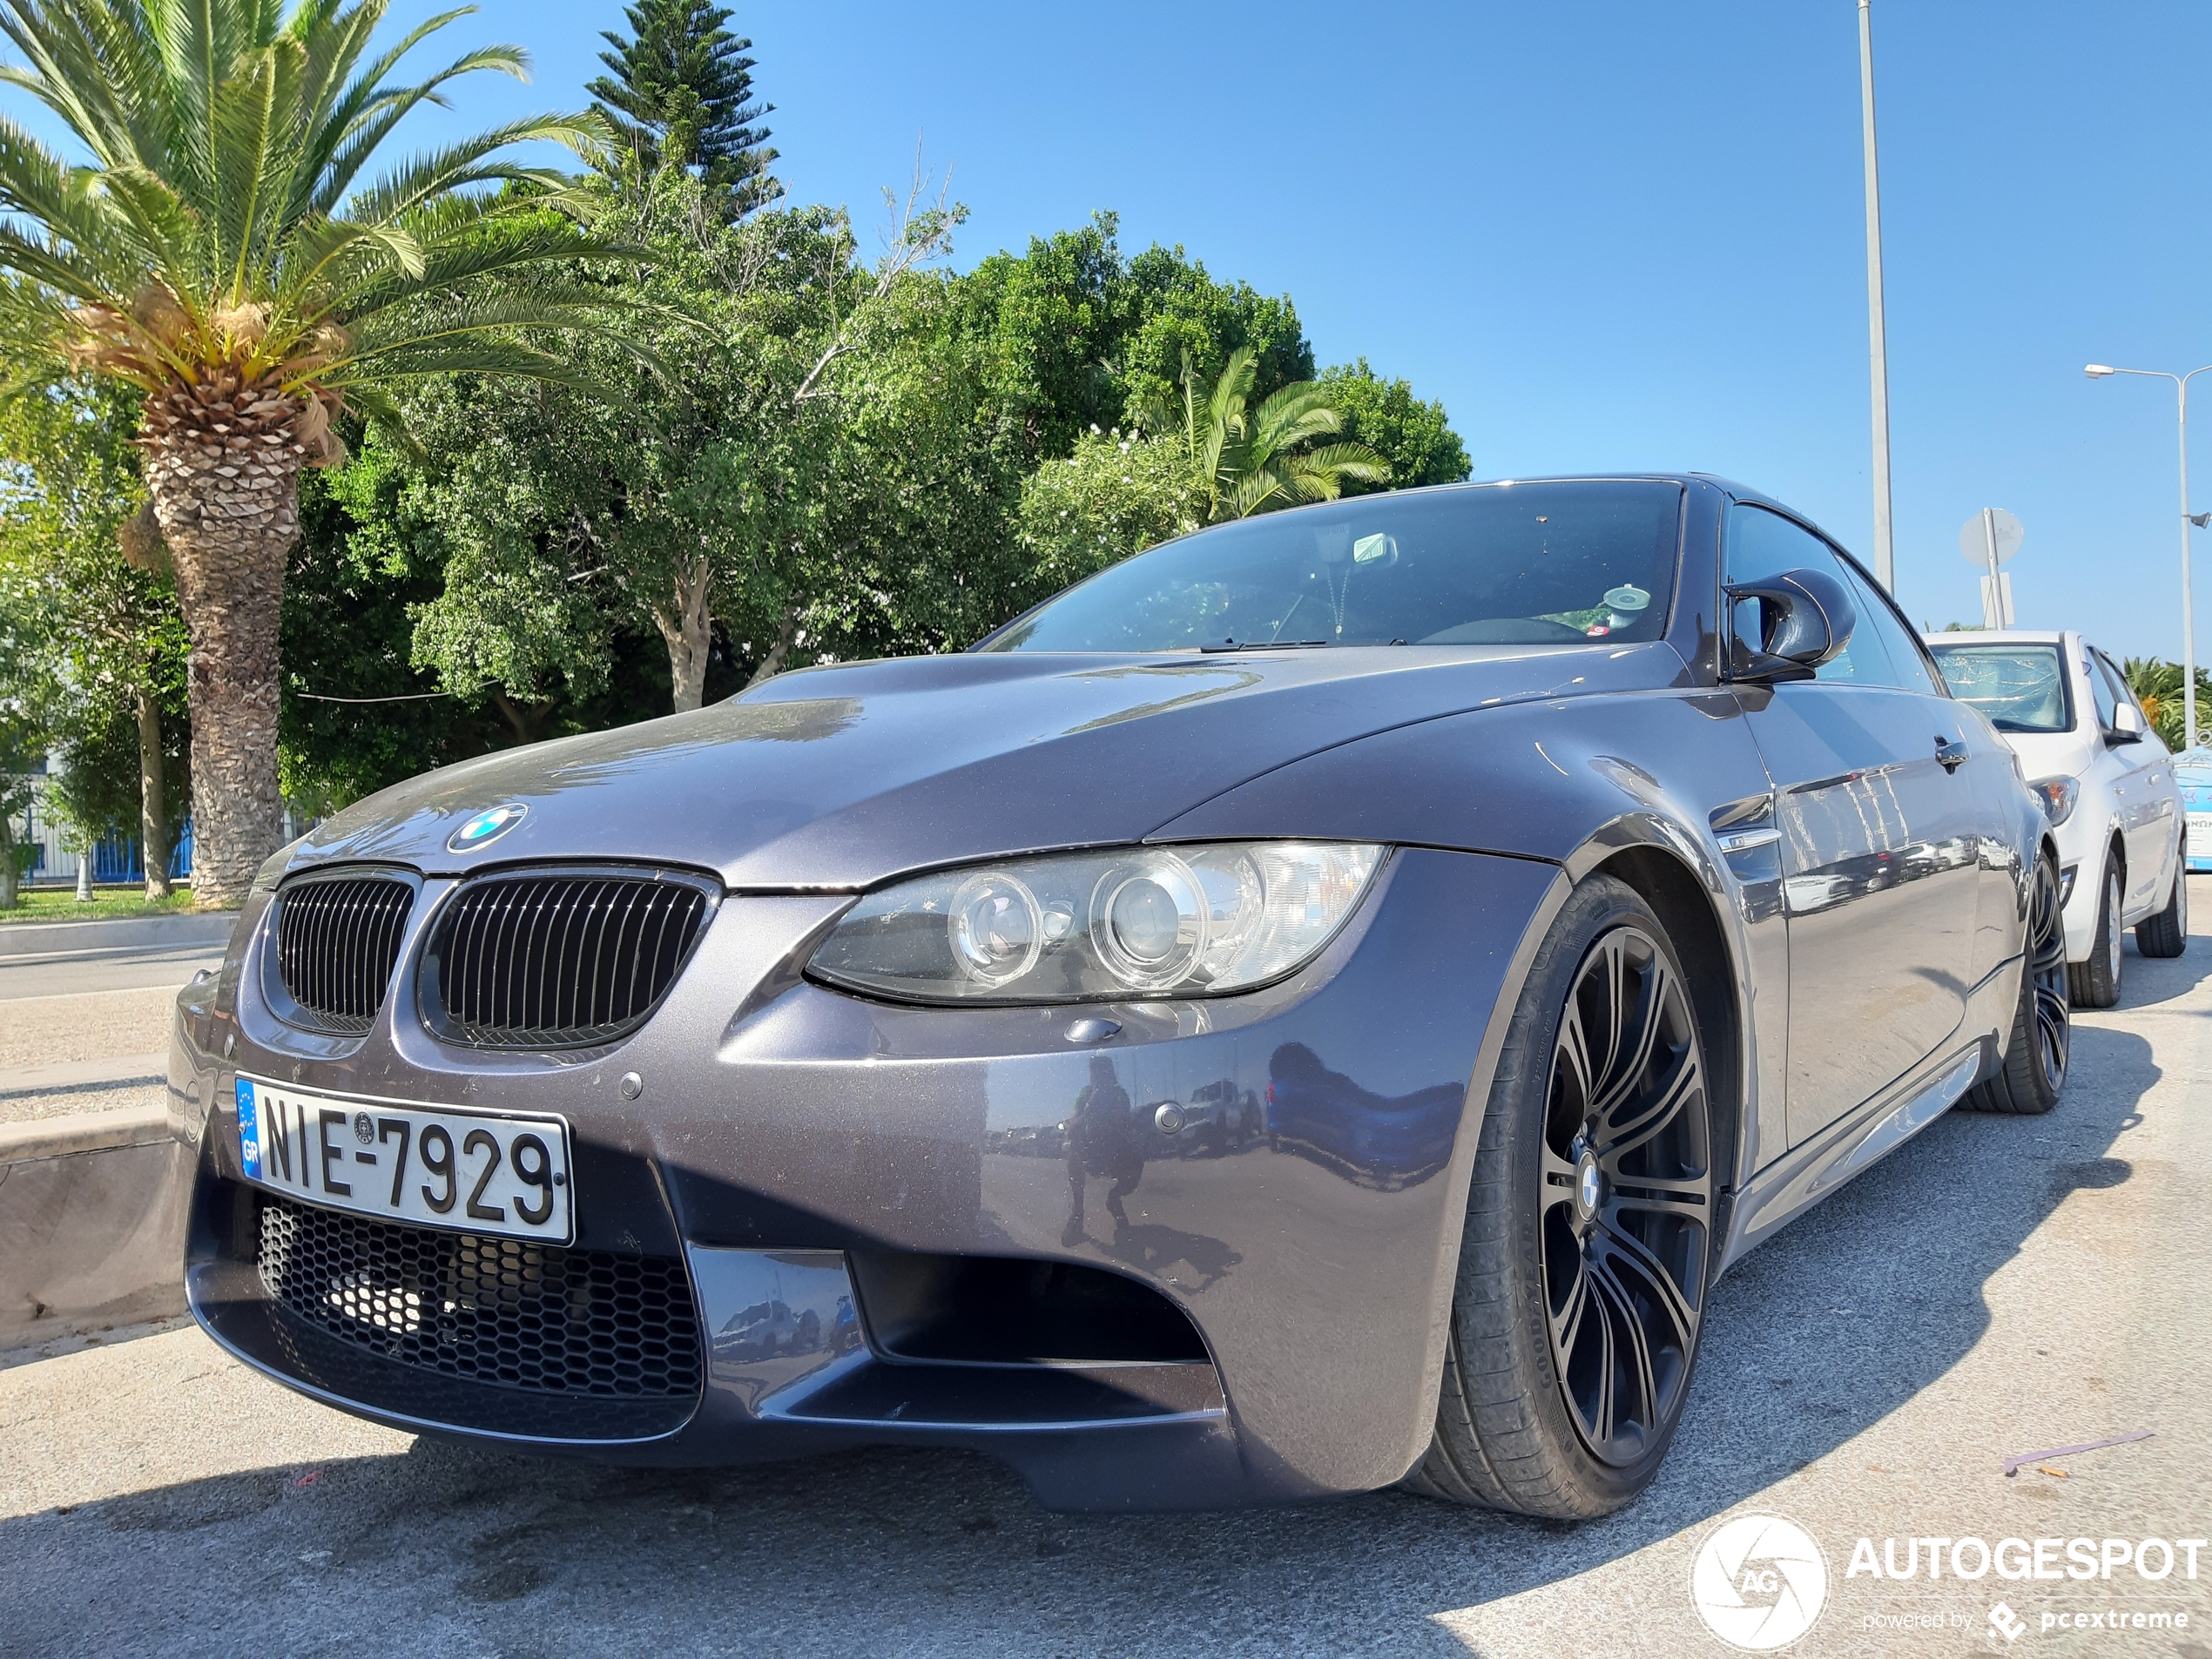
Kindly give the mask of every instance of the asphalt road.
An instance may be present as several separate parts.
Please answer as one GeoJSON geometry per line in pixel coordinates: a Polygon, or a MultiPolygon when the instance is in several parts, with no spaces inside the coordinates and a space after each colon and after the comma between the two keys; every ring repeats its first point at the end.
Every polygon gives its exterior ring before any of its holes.
{"type": "Polygon", "coordinates": [[[1716,1291],[1689,1418],[1657,1485],[1624,1514],[1577,1528],[1544,1527],[1387,1493],[1260,1512],[1097,1519],[1047,1514],[997,1466],[959,1454],[873,1452],[738,1471],[668,1474],[546,1463],[408,1438],[318,1407],[233,1365],[189,1327],[0,1369],[0,1654],[593,1656],[599,1655],[1723,1654],[1689,1599],[1691,1561],[1716,1523],[1754,1512],[1790,1517],[1814,1535],[1827,1560],[1827,1602],[1797,1654],[2127,1653],[2212,1659],[2212,1554],[2154,1583],[2122,1565],[2110,1581],[1891,1580],[1850,1569],[1861,1537],[1905,1560],[1908,1538],[2212,1538],[2212,1216],[2203,1185],[2212,1153],[2212,937],[2177,962],[2128,958],[2123,1008],[2076,1020],[2074,1080],[2058,1112],[2040,1121],[1950,1115],[1739,1265],[1716,1291]],[[2142,1430],[2152,1437],[2002,1474],[2003,1457],[2142,1430]],[[2159,1630],[2108,1623],[2140,1613],[2188,1619],[2159,1630]],[[2000,1599],[2021,1622],[2011,1642],[1989,1626],[2000,1599]]]}

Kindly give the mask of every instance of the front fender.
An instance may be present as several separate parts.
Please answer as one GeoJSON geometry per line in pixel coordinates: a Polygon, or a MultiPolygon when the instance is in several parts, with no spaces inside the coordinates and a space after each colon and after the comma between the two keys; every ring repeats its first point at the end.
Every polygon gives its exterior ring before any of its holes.
{"type": "Polygon", "coordinates": [[[1337,837],[1543,860],[1578,880],[1626,853],[1646,849],[1673,861],[1703,899],[1720,941],[1737,1020],[1736,1076],[1741,1079],[1736,1177],[1739,1181],[1786,1149],[1784,1103],[1789,972],[1778,846],[1757,844],[1770,817],[1772,784],[1731,691],[1674,689],[1554,700],[1444,717],[1347,743],[1266,773],[1163,826],[1151,839],[1337,837]],[[1715,819],[1755,843],[1723,848],[1715,819]]]}

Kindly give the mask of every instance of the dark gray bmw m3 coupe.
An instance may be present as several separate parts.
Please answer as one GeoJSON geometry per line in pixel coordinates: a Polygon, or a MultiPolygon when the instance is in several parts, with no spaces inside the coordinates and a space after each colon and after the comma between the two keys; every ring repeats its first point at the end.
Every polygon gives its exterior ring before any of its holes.
{"type": "Polygon", "coordinates": [[[1945,685],[1894,605],[1817,529],[1752,491],[1691,475],[1561,479],[1380,494],[1210,528],[1114,565],[959,654],[809,668],[698,713],[482,758],[365,799],[267,862],[219,974],[180,996],[169,1083],[192,1213],[185,1272],[193,1313],[229,1352],[314,1399],[403,1428],[631,1463],[720,1464],[867,1444],[950,1444],[1002,1456],[1057,1508],[1204,1507],[1387,1487],[1553,1518],[1603,1514],[1650,1480],[1682,1416],[1712,1284],[1728,1264],[1954,1105],[2040,1113],[2056,1103],[2068,1058],[2065,960],[2051,833],[2002,740],[1945,685]]]}

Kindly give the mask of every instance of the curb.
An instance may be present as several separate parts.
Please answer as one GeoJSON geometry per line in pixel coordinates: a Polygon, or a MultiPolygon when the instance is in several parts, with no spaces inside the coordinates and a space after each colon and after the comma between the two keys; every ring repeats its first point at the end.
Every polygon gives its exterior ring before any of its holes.
{"type": "MultiPolygon", "coordinates": [[[[0,1069],[0,1100],[108,1089],[159,1084],[165,1081],[167,1056],[164,1051],[146,1055],[0,1069]]],[[[0,1146],[5,1146],[4,1130],[0,1130],[0,1146]]]]}
{"type": "Polygon", "coordinates": [[[185,1186],[178,1166],[185,1150],[171,1135],[165,1107],[59,1116],[0,1127],[0,1350],[35,1345],[66,1335],[183,1312],[182,1264],[185,1186]]]}
{"type": "Polygon", "coordinates": [[[108,952],[198,946],[219,948],[227,942],[239,918],[236,912],[226,912],[74,921],[0,923],[0,964],[15,958],[87,955],[108,952]]]}

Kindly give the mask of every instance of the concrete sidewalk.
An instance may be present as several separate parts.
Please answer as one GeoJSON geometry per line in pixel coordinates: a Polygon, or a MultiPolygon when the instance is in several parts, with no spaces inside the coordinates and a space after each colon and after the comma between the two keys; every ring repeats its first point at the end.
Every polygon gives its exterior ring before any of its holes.
{"type": "Polygon", "coordinates": [[[173,996],[195,972],[217,967],[236,918],[219,914],[61,923],[0,925],[0,1349],[158,1318],[180,1309],[181,1190],[166,1125],[166,1069],[173,996]]]}

